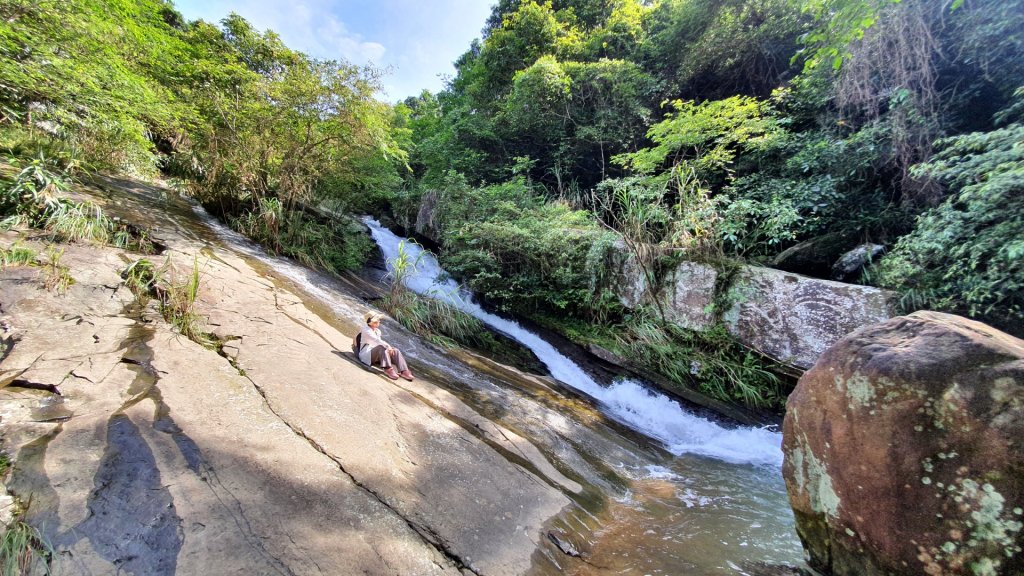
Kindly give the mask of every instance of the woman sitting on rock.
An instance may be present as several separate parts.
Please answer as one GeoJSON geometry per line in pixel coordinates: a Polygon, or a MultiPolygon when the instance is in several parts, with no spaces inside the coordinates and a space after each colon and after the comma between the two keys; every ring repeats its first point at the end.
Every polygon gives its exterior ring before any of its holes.
{"type": "Polygon", "coordinates": [[[380,366],[391,380],[397,380],[400,376],[409,381],[415,380],[400,350],[392,346],[382,339],[381,332],[379,327],[383,314],[370,312],[365,315],[366,325],[360,331],[360,347],[358,351],[358,357],[364,364],[380,366]]]}

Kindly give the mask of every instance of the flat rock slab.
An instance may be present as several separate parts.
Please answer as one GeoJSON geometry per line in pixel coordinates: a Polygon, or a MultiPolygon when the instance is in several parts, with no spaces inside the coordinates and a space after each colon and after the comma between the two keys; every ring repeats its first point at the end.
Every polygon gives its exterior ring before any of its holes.
{"type": "MultiPolygon", "coordinates": [[[[522,574],[543,536],[541,526],[570,502],[565,493],[580,490],[524,439],[480,418],[472,409],[428,380],[389,383],[345,358],[355,326],[316,314],[300,291],[270,276],[244,258],[211,245],[188,224],[151,222],[169,250],[164,254],[182,279],[197,260],[202,278],[197,308],[205,327],[223,340],[222,355],[184,338],[120,284],[119,270],[139,255],[85,246],[69,246],[62,260],[77,281],[64,296],[42,290],[37,268],[10,268],[0,273],[1,336],[7,343],[0,368],[0,413],[4,450],[15,459],[10,491],[31,505],[27,518],[55,545],[55,574],[145,573],[180,574],[522,574]],[[532,463],[529,471],[513,461],[532,463]]],[[[118,208],[130,216],[131,202],[119,201],[118,208]]]]}

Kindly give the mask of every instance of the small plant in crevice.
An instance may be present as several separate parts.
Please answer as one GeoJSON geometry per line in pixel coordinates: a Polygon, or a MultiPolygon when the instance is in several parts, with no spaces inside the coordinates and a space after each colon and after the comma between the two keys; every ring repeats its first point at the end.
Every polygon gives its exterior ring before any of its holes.
{"type": "Polygon", "coordinates": [[[43,286],[49,291],[54,291],[60,295],[65,294],[70,286],[76,282],[71,276],[69,268],[61,263],[64,252],[63,248],[58,249],[55,245],[49,245],[46,249],[45,259],[42,265],[44,272],[44,277],[43,286]]]}
{"type": "Polygon", "coordinates": [[[162,272],[162,268],[156,268],[152,262],[144,257],[129,264],[121,273],[125,286],[135,295],[137,301],[143,302],[155,297],[159,297],[157,292],[158,280],[162,272]]]}
{"type": "MultiPolygon", "coordinates": [[[[54,553],[53,548],[37,529],[25,521],[25,514],[31,502],[27,505],[15,497],[13,504],[14,518],[4,527],[5,531],[0,538],[0,570],[3,575],[51,574],[51,563],[54,553]]],[[[10,470],[11,463],[8,455],[0,452],[0,479],[10,470]]]]}
{"type": "Polygon", "coordinates": [[[161,283],[160,305],[161,315],[183,335],[196,342],[206,347],[211,347],[215,342],[215,338],[201,330],[201,317],[194,311],[194,305],[198,296],[200,281],[198,259],[194,258],[192,270],[183,281],[177,281],[174,277],[173,270],[168,279],[161,283]]]}
{"type": "Polygon", "coordinates": [[[194,305],[199,293],[200,281],[198,258],[194,258],[192,269],[183,281],[178,281],[168,259],[158,268],[150,260],[143,258],[131,263],[120,273],[124,283],[135,295],[138,302],[153,298],[158,301],[161,314],[165,320],[173,326],[183,335],[205,347],[213,347],[217,338],[201,329],[202,319],[194,310],[194,305]]]}
{"type": "Polygon", "coordinates": [[[29,266],[34,264],[37,255],[35,251],[30,248],[20,245],[20,242],[15,242],[11,247],[5,248],[0,247],[0,268],[5,268],[15,266],[29,266]]]}

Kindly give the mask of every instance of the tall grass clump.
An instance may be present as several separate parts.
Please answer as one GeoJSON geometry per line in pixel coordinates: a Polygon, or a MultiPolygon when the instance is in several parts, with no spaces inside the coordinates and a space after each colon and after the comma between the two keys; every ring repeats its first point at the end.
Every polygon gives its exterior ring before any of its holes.
{"type": "Polygon", "coordinates": [[[133,249],[147,253],[152,251],[152,245],[146,234],[107,216],[100,207],[85,201],[74,201],[66,196],[70,189],[71,178],[41,155],[28,162],[11,181],[0,182],[0,228],[8,229],[17,226],[25,226],[43,229],[51,233],[56,240],[67,242],[81,241],[133,249]]]}
{"type": "Polygon", "coordinates": [[[372,243],[362,232],[362,225],[349,216],[339,216],[329,220],[310,212],[299,210],[287,210],[279,198],[260,198],[238,216],[228,216],[228,223],[235,230],[263,246],[273,253],[290,257],[309,267],[337,274],[361,266],[372,247],[372,243]]]}
{"type": "Polygon", "coordinates": [[[195,310],[195,302],[198,296],[200,284],[200,279],[198,259],[194,258],[193,266],[187,277],[183,281],[175,280],[173,270],[169,279],[163,282],[160,292],[160,308],[162,316],[183,335],[205,347],[211,347],[215,342],[215,338],[201,329],[202,319],[195,310]]]}
{"type": "Polygon", "coordinates": [[[625,318],[614,345],[620,355],[631,359],[643,369],[663,375],[676,384],[687,386],[694,382],[699,390],[711,397],[728,402],[737,402],[752,408],[780,409],[784,405],[786,393],[782,379],[774,372],[771,364],[759,354],[742,346],[720,324],[701,333],[658,321],[653,315],[638,310],[625,318]]]}
{"type": "Polygon", "coordinates": [[[0,541],[0,566],[4,575],[20,575],[36,573],[41,569],[43,574],[50,575],[50,564],[53,554],[53,549],[36,528],[25,522],[23,518],[16,518],[12,523],[8,525],[0,541]]]}
{"type": "Polygon", "coordinates": [[[442,347],[451,348],[460,345],[490,352],[504,352],[498,339],[476,318],[441,300],[418,295],[406,286],[406,280],[415,275],[423,253],[414,258],[406,248],[406,240],[399,244],[397,257],[388,260],[389,268],[390,288],[380,306],[410,331],[442,347]]]}
{"type": "MultiPolygon", "coordinates": [[[[0,217],[4,217],[0,224],[6,228],[22,225],[41,227],[51,211],[57,209],[61,199],[70,189],[66,178],[47,162],[46,158],[41,153],[20,170],[12,181],[4,181],[0,187],[0,217]]],[[[17,166],[19,161],[11,158],[11,163],[17,166]]]]}
{"type": "Polygon", "coordinates": [[[422,256],[413,257],[406,247],[406,241],[401,241],[398,247],[398,255],[388,260],[390,288],[380,306],[409,330],[441,346],[452,347],[456,343],[467,343],[473,340],[476,334],[487,331],[481,322],[475,318],[442,301],[418,295],[408,288],[406,284],[407,280],[415,275],[422,256]]]}
{"type": "Polygon", "coordinates": [[[200,286],[200,276],[198,258],[194,258],[192,269],[184,280],[178,280],[167,259],[162,266],[157,267],[149,260],[144,258],[132,262],[120,273],[125,284],[133,293],[138,301],[147,301],[152,298],[157,300],[162,317],[183,335],[205,347],[213,347],[217,338],[202,330],[202,318],[195,310],[195,303],[198,297],[200,286]]]}

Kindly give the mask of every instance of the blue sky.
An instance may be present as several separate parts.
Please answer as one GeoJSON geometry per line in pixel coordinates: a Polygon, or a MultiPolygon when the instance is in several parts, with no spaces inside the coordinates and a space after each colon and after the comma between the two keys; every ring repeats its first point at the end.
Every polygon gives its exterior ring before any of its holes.
{"type": "Polygon", "coordinates": [[[202,19],[216,24],[231,12],[239,14],[260,30],[270,29],[276,32],[289,47],[319,58],[344,59],[354,64],[369,64],[391,70],[383,79],[385,92],[381,99],[394,102],[419,93],[425,88],[437,93],[443,86],[441,75],[454,76],[453,61],[468,49],[471,41],[479,36],[494,0],[379,0],[373,1],[337,0],[174,0],[175,7],[189,20],[202,19]]]}

